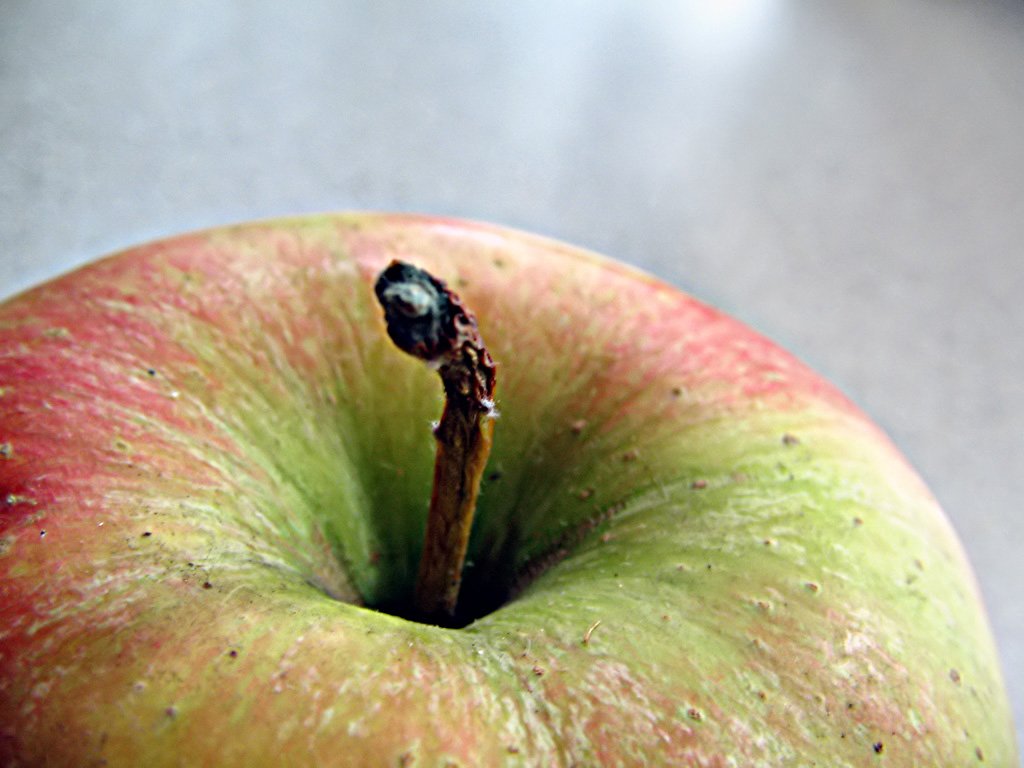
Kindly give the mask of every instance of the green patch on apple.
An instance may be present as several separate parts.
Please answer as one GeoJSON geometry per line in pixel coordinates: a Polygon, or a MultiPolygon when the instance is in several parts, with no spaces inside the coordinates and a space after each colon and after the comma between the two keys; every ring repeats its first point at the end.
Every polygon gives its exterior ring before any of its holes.
{"type": "Polygon", "coordinates": [[[5,302],[0,317],[0,765],[630,765],[1013,766],[1017,755],[1007,699],[981,599],[957,539],[934,499],[887,438],[837,391],[787,353],[708,306],[633,269],[549,240],[486,225],[413,216],[349,214],[253,223],[181,236],[116,254],[5,302]],[[442,278],[472,309],[497,368],[497,421],[477,504],[455,614],[447,627],[409,619],[432,492],[436,422],[445,406],[436,373],[392,345],[373,288],[378,275],[396,258],[442,278]]]}

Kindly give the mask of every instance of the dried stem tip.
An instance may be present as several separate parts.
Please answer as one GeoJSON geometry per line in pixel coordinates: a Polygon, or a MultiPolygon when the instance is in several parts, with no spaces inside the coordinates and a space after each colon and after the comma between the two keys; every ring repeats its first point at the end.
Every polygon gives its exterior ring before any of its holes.
{"type": "Polygon", "coordinates": [[[378,278],[374,291],[385,312],[388,334],[397,347],[439,369],[448,396],[470,398],[481,409],[492,415],[495,380],[495,365],[481,339],[475,317],[463,304],[461,300],[445,283],[413,265],[395,260],[378,278]]]}
{"type": "Polygon", "coordinates": [[[379,276],[374,290],[384,310],[389,337],[399,348],[438,369],[447,399],[435,436],[437,441],[432,497],[416,589],[416,609],[426,619],[442,620],[454,614],[477,496],[491,445],[494,412],[495,365],[483,343],[474,316],[444,283],[423,270],[404,262],[394,261],[379,276]]]}

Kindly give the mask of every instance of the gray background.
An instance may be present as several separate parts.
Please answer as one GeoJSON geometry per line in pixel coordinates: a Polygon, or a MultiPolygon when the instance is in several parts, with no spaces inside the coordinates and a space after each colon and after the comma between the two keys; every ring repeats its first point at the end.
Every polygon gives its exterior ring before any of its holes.
{"type": "Polygon", "coordinates": [[[1024,712],[1024,518],[1019,500],[1024,490],[1024,3],[947,0],[620,2],[227,2],[215,4],[1,0],[0,10],[0,294],[5,296],[115,248],[197,227],[278,214],[353,208],[413,210],[485,219],[555,236],[633,262],[718,305],[778,340],[837,383],[893,436],[938,495],[965,541],[987,599],[1020,724],[1024,712]]]}

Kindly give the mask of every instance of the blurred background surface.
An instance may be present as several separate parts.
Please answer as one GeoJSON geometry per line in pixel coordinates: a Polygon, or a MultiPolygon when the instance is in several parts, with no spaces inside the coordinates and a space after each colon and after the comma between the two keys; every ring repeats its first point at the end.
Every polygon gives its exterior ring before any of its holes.
{"type": "Polygon", "coordinates": [[[1018,0],[849,0],[826,3],[773,0],[514,2],[232,2],[179,4],[124,1],[2,0],[0,15],[0,296],[6,296],[112,250],[189,229],[266,216],[338,209],[411,210],[488,220],[557,237],[634,263],[726,310],[785,345],[838,384],[888,431],[933,488],[963,538],[986,597],[1017,714],[1024,721],[1024,95],[1024,4],[1018,0]]]}

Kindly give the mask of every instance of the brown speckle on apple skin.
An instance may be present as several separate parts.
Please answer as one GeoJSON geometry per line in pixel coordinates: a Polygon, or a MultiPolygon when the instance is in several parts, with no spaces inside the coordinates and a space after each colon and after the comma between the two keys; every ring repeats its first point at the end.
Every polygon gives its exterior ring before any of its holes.
{"type": "Polygon", "coordinates": [[[873,744],[873,749],[876,754],[882,754],[884,751],[884,743],[880,741],[873,744]]]}

